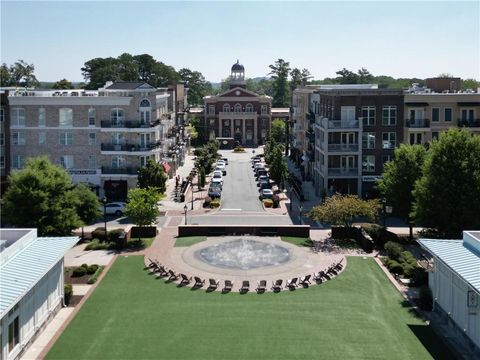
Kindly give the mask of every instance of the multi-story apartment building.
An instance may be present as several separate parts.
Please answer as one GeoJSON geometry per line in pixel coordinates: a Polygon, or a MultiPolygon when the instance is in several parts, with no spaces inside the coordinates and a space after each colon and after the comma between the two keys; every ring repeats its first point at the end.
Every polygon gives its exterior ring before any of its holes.
{"type": "Polygon", "coordinates": [[[315,116],[314,134],[315,156],[314,174],[316,187],[318,195],[332,194],[336,192],[354,194],[368,197],[373,195],[375,184],[382,172],[384,163],[392,159],[394,150],[403,139],[403,91],[392,89],[378,89],[376,85],[333,85],[323,87],[312,94],[310,104],[311,110],[315,116]]]}
{"type": "Polygon", "coordinates": [[[8,98],[8,94],[9,90],[0,90],[1,103],[0,112],[0,174],[1,178],[0,187],[0,191],[2,195],[5,190],[6,186],[7,177],[9,173],[10,165],[10,128],[10,114],[8,98]]]}
{"type": "Polygon", "coordinates": [[[270,96],[260,95],[246,89],[245,70],[243,66],[238,61],[231,67],[230,89],[216,96],[206,96],[204,99],[204,114],[201,120],[202,124],[202,136],[204,140],[213,140],[217,138],[232,139],[241,144],[248,146],[256,146],[265,142],[269,135],[271,124],[271,100],[270,96]]]}
{"type": "Polygon", "coordinates": [[[480,134],[480,93],[476,92],[457,92],[453,93],[447,92],[435,93],[429,89],[411,88],[405,95],[405,123],[404,138],[406,143],[413,144],[424,144],[438,137],[440,132],[445,131],[453,127],[459,127],[466,128],[473,132],[480,134]]]}
{"type": "Polygon", "coordinates": [[[59,164],[69,172],[74,182],[84,182],[95,188],[99,196],[105,195],[109,200],[124,199],[128,189],[136,187],[138,169],[146,164],[148,159],[153,159],[158,162],[165,162],[166,171],[176,167],[176,161],[180,158],[183,147],[178,146],[179,135],[174,133],[174,120],[168,107],[168,93],[157,89],[144,82],[119,82],[107,84],[97,91],[74,90],[60,91],[31,91],[10,93],[8,98],[10,107],[11,159],[12,169],[21,169],[28,157],[47,155],[53,163],[59,164]]]}

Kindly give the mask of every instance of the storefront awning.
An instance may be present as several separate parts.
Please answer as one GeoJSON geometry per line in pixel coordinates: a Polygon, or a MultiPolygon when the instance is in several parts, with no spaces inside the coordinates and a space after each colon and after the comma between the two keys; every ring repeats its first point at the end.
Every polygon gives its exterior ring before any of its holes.
{"type": "Polygon", "coordinates": [[[167,163],[163,163],[162,165],[164,169],[165,172],[168,173],[169,173],[170,169],[171,171],[171,166],[167,163]]]}

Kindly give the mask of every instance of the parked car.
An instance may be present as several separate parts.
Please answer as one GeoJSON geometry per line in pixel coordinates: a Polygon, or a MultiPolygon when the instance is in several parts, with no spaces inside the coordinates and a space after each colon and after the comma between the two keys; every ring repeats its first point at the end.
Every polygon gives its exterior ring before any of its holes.
{"type": "Polygon", "coordinates": [[[266,171],[264,167],[263,168],[263,164],[262,167],[257,167],[254,171],[255,177],[257,177],[260,170],[261,171],[266,171]]]}
{"type": "Polygon", "coordinates": [[[221,198],[222,187],[220,185],[213,183],[212,182],[208,190],[208,196],[213,199],[216,198],[221,198]]]}
{"type": "Polygon", "coordinates": [[[261,176],[264,176],[268,178],[268,173],[266,169],[266,168],[256,170],[256,175],[255,175],[257,179],[260,179],[261,176]]]}
{"type": "Polygon", "coordinates": [[[260,194],[260,198],[261,200],[266,199],[272,199],[273,197],[273,191],[270,189],[262,189],[260,194]]]}
{"type": "Polygon", "coordinates": [[[222,175],[226,175],[226,168],[224,163],[222,162],[217,162],[217,164],[215,170],[218,170],[222,172],[222,175]]]}
{"type": "Polygon", "coordinates": [[[263,181],[269,181],[269,177],[266,175],[262,175],[258,176],[258,179],[259,183],[263,181]]]}
{"type": "Polygon", "coordinates": [[[226,166],[227,164],[228,166],[228,158],[224,158],[220,159],[223,160],[226,166]]]}
{"type": "Polygon", "coordinates": [[[264,189],[270,189],[271,187],[271,186],[269,181],[261,181],[259,184],[260,191],[262,191],[264,189]]]}
{"type": "Polygon", "coordinates": [[[211,183],[215,183],[218,184],[223,185],[223,180],[222,171],[220,170],[215,170],[213,173],[212,180],[211,178],[211,183]]]}
{"type": "MultiPolygon", "coordinates": [[[[120,216],[124,214],[126,204],[123,202],[110,202],[112,203],[107,203],[105,206],[105,212],[107,215],[113,215],[120,216]]],[[[102,205],[100,209],[102,213],[104,211],[104,207],[102,205]]]]}

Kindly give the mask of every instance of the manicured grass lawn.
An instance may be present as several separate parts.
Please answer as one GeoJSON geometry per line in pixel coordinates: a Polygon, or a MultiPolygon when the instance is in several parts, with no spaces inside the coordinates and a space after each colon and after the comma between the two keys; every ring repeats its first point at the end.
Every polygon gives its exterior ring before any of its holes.
{"type": "Polygon", "coordinates": [[[207,239],[206,236],[192,236],[190,237],[179,237],[177,238],[174,246],[177,247],[187,247],[206,240],[207,239]]]}
{"type": "Polygon", "coordinates": [[[281,239],[283,241],[288,242],[294,245],[301,246],[309,247],[312,246],[312,242],[310,238],[298,237],[282,236],[281,239]]]}
{"type": "Polygon", "coordinates": [[[142,256],[119,257],[102,282],[48,354],[47,359],[262,359],[403,359],[453,358],[427,326],[402,305],[402,299],[372,259],[349,257],[347,268],[342,275],[321,285],[289,292],[240,295],[236,293],[225,294],[180,288],[156,279],[144,270],[142,256]]]}

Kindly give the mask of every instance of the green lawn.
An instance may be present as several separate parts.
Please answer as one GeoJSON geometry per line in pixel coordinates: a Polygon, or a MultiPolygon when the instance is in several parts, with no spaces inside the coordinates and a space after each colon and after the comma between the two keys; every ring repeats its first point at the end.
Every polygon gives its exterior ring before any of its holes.
{"type": "Polygon", "coordinates": [[[312,246],[312,242],[310,238],[299,237],[283,236],[281,238],[282,241],[288,242],[294,245],[301,246],[310,247],[312,246]]]}
{"type": "Polygon", "coordinates": [[[178,237],[175,242],[175,247],[187,247],[206,240],[207,239],[206,236],[192,236],[188,237],[178,237]]]}
{"type": "Polygon", "coordinates": [[[372,259],[348,257],[348,266],[342,275],[321,285],[290,292],[240,295],[236,293],[225,294],[180,288],[156,279],[143,270],[143,259],[137,256],[119,257],[102,282],[48,354],[47,359],[270,359],[403,359],[453,358],[424,323],[403,306],[401,297],[372,259]]]}

